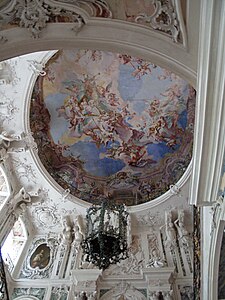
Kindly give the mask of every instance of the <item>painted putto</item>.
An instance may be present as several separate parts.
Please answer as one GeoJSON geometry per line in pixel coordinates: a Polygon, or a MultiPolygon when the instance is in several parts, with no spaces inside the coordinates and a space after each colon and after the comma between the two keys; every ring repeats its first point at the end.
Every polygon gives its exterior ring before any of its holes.
{"type": "Polygon", "coordinates": [[[136,205],[156,198],[166,192],[170,185],[174,184],[180,179],[190,162],[192,153],[195,95],[195,90],[183,79],[171,72],[142,59],[127,55],[94,50],[68,50],[57,52],[48,62],[45,68],[46,76],[39,76],[34,87],[31,103],[30,116],[30,126],[38,146],[39,156],[44,166],[54,179],[65,189],[69,189],[72,194],[80,199],[94,203],[99,203],[103,198],[113,199],[117,202],[124,202],[128,205],[136,205]]]}

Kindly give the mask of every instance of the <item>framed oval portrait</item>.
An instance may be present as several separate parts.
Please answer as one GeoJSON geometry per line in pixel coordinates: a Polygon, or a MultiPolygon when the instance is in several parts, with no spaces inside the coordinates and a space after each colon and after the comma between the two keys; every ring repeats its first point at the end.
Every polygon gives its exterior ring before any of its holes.
{"type": "Polygon", "coordinates": [[[37,247],[33,253],[30,258],[30,267],[35,269],[36,268],[43,269],[47,267],[50,261],[50,248],[45,242],[37,247]]]}

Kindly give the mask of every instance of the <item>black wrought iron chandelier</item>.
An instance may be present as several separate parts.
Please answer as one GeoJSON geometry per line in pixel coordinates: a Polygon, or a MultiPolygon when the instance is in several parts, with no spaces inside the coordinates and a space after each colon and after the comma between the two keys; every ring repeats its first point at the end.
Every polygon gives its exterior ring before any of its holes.
{"type": "Polygon", "coordinates": [[[87,221],[86,238],[82,243],[83,250],[86,255],[86,261],[90,262],[97,266],[100,269],[106,269],[110,264],[114,264],[128,257],[127,232],[128,213],[124,205],[117,205],[109,203],[109,201],[104,201],[101,206],[97,206],[93,205],[87,210],[86,221],[87,221]]]}
{"type": "Polygon", "coordinates": [[[0,247],[0,300],[9,300],[9,298],[7,286],[6,277],[4,267],[4,263],[2,258],[1,249],[0,247]]]}

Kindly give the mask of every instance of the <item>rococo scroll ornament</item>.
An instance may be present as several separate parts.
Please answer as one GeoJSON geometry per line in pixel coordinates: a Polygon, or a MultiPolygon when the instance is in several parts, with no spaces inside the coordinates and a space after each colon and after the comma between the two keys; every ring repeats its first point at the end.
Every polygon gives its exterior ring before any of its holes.
{"type": "Polygon", "coordinates": [[[49,4],[48,1],[44,0],[39,1],[37,0],[31,1],[21,0],[17,0],[11,5],[4,8],[0,13],[0,23],[3,27],[8,24],[13,25],[17,25],[20,27],[29,29],[29,30],[34,38],[38,38],[42,30],[46,27],[48,22],[58,22],[60,18],[69,20],[74,23],[78,23],[81,27],[83,22],[82,18],[77,14],[73,12],[64,10],[61,6],[57,7],[53,4],[49,4]]]}
{"type": "Polygon", "coordinates": [[[73,29],[76,33],[80,30],[85,23],[84,19],[80,13],[82,12],[87,13],[91,16],[100,17],[111,17],[111,13],[107,5],[104,1],[96,0],[81,0],[73,1],[69,0],[62,1],[58,1],[40,0],[14,0],[0,10],[0,25],[3,29],[9,25],[15,26],[16,25],[23,28],[27,28],[31,33],[34,38],[38,38],[41,32],[47,25],[47,23],[60,23],[67,22],[76,24],[73,29]],[[67,8],[65,10],[65,4],[67,8]]]}
{"type": "Polygon", "coordinates": [[[140,23],[148,23],[151,28],[155,30],[157,30],[170,35],[171,36],[173,41],[177,43],[180,39],[183,34],[184,36],[184,28],[181,28],[178,18],[177,11],[175,5],[174,5],[172,0],[167,1],[159,0],[153,0],[151,1],[155,8],[155,10],[152,15],[148,15],[144,12],[140,14],[136,17],[135,22],[140,23]]]}

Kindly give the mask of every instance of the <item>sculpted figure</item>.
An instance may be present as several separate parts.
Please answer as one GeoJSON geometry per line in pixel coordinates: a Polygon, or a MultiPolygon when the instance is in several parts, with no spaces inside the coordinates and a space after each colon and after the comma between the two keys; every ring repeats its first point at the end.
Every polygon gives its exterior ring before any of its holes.
{"type": "Polygon", "coordinates": [[[62,233],[63,241],[67,244],[71,244],[73,240],[72,228],[71,227],[67,218],[65,218],[62,220],[63,224],[63,235],[62,233]]]}
{"type": "Polygon", "coordinates": [[[166,212],[165,217],[166,221],[165,225],[161,227],[161,230],[164,226],[165,227],[165,231],[166,237],[165,245],[168,247],[174,247],[176,244],[176,231],[174,227],[174,225],[172,221],[172,212],[170,211],[171,212],[166,212]]]}
{"type": "Polygon", "coordinates": [[[0,162],[4,162],[8,157],[8,153],[13,152],[20,152],[24,151],[24,148],[17,148],[11,147],[11,143],[14,141],[21,141],[23,137],[22,138],[22,134],[17,136],[9,133],[5,131],[2,131],[0,134],[0,162]]]}
{"type": "Polygon", "coordinates": [[[183,246],[190,246],[191,240],[189,233],[186,229],[184,225],[184,212],[183,210],[179,212],[179,215],[177,220],[175,220],[174,224],[177,230],[179,239],[181,242],[183,246]]]}
{"type": "Polygon", "coordinates": [[[75,225],[74,230],[74,240],[77,245],[81,245],[79,244],[81,243],[83,239],[83,235],[80,230],[79,226],[75,225]]]}
{"type": "Polygon", "coordinates": [[[151,253],[151,256],[149,261],[146,266],[148,269],[148,267],[155,268],[159,268],[164,267],[165,263],[163,259],[161,259],[160,255],[159,257],[158,251],[155,249],[153,249],[151,253]]]}
{"type": "Polygon", "coordinates": [[[176,232],[174,228],[174,226],[172,222],[170,222],[166,224],[166,235],[168,243],[170,243],[174,242],[174,241],[176,238],[176,232]]]}
{"type": "Polygon", "coordinates": [[[79,246],[82,241],[84,237],[83,226],[82,227],[83,223],[82,225],[82,219],[80,215],[78,215],[74,223],[75,223],[74,226],[74,240],[76,244],[77,245],[79,246]]]}
{"type": "Polygon", "coordinates": [[[27,202],[28,203],[31,203],[31,197],[29,193],[27,192],[26,191],[24,187],[22,187],[19,191],[14,197],[12,201],[12,208],[14,211],[19,209],[20,210],[23,212],[25,211],[27,202]]]}
{"type": "Polygon", "coordinates": [[[21,136],[12,135],[5,131],[2,131],[0,134],[0,148],[1,146],[7,149],[10,147],[10,143],[14,141],[18,141],[21,140],[21,136]]]}

